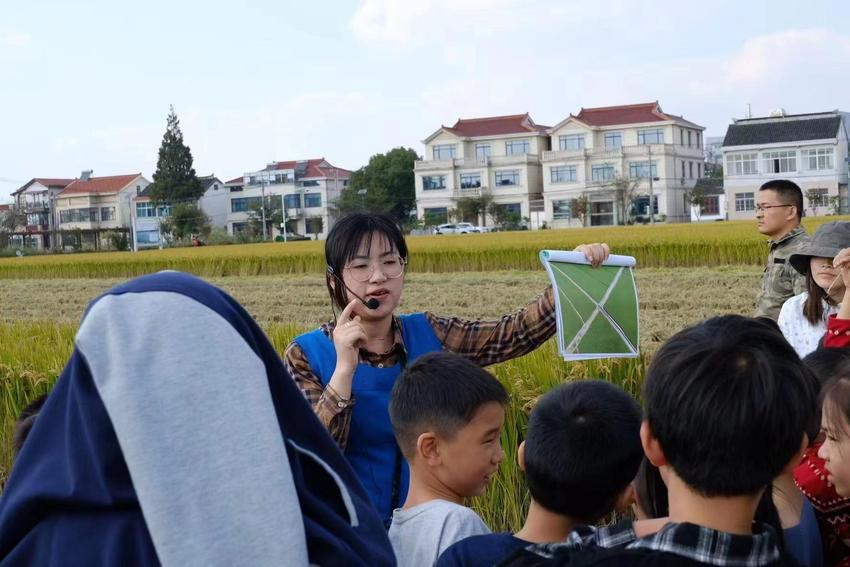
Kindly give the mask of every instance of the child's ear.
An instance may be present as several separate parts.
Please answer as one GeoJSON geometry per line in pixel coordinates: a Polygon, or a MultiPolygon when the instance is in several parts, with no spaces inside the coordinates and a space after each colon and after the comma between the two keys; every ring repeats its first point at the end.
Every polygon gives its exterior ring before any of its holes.
{"type": "Polygon", "coordinates": [[[792,473],[795,468],[802,462],[805,453],[809,446],[809,442],[808,435],[804,434],[802,439],[800,448],[798,451],[784,468],[782,472],[787,474],[788,473],[792,473]]]}
{"type": "Polygon", "coordinates": [[[629,510],[632,505],[636,500],[636,493],[633,485],[629,483],[618,496],[615,502],[614,510],[619,514],[622,514],[629,510]]]}
{"type": "Polygon", "coordinates": [[[647,457],[651,464],[659,468],[667,464],[667,462],[662,448],[654,436],[647,420],[644,420],[641,425],[640,434],[642,446],[647,457]]]}
{"type": "Polygon", "coordinates": [[[421,458],[427,465],[436,465],[440,464],[440,460],[439,441],[437,435],[433,432],[428,431],[420,435],[417,440],[417,457],[421,458]]]}
{"type": "Polygon", "coordinates": [[[517,450],[517,458],[518,466],[520,470],[525,471],[525,441],[522,441],[519,446],[517,450]]]}

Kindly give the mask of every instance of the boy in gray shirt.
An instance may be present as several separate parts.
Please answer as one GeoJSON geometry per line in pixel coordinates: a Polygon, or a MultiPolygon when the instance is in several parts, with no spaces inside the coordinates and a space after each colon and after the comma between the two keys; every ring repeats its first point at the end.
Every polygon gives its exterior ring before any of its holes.
{"type": "Polygon", "coordinates": [[[409,465],[410,475],[408,494],[403,507],[394,511],[389,536],[400,567],[432,567],[444,550],[461,539],[491,532],[478,515],[463,504],[465,498],[482,495],[504,457],[500,442],[500,437],[504,422],[504,407],[508,399],[506,390],[494,377],[472,362],[458,355],[444,351],[423,355],[405,370],[394,385],[389,410],[396,439],[409,465]]]}

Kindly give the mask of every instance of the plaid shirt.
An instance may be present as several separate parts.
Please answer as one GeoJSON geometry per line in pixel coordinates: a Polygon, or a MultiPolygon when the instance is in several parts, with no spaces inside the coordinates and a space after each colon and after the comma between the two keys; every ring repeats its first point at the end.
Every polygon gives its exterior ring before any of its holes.
{"type": "MultiPolygon", "coordinates": [[[[482,366],[486,366],[515,358],[531,352],[553,335],[556,329],[555,302],[553,290],[550,285],[544,293],[517,312],[492,321],[466,320],[460,318],[439,316],[429,312],[424,313],[435,334],[446,350],[460,354],[482,366]]],[[[354,398],[345,400],[323,386],[319,378],[314,374],[306,357],[300,347],[293,341],[287,349],[283,358],[287,369],[319,418],[342,449],[346,447],[354,398]]],[[[386,353],[378,354],[360,348],[360,362],[374,366],[381,367],[394,365],[406,352],[398,320],[393,318],[394,344],[386,353]]],[[[335,324],[329,322],[321,326],[324,333],[330,338],[335,324]]]]}
{"type": "Polygon", "coordinates": [[[780,552],[774,532],[769,526],[763,524],[753,536],[731,534],[688,523],[669,523],[653,535],[637,539],[628,521],[607,530],[581,527],[574,531],[565,543],[534,545],[526,549],[544,557],[551,557],[559,552],[597,547],[612,547],[625,545],[625,549],[641,549],[669,553],[705,564],[723,567],[757,567],[774,563],[780,559],[780,552]]]}

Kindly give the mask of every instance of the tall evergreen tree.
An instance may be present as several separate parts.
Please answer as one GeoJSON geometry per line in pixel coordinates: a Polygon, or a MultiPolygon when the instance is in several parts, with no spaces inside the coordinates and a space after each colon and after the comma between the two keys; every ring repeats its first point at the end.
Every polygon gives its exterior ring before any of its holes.
{"type": "Polygon", "coordinates": [[[204,189],[193,167],[193,160],[190,149],[183,141],[183,136],[178,119],[172,105],[167,120],[167,128],[162,141],[158,156],[157,170],[153,175],[153,182],[149,188],[152,200],[156,203],[172,204],[195,201],[203,195],[204,189]]]}

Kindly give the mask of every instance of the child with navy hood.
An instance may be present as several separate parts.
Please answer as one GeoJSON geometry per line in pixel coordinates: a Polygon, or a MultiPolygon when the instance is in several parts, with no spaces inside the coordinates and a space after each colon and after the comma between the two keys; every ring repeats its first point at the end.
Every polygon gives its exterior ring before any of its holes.
{"type": "Polygon", "coordinates": [[[194,277],[176,272],[164,272],[139,278],[113,289],[90,304],[75,338],[74,351],[21,448],[0,503],[0,565],[83,566],[167,565],[171,566],[210,565],[365,565],[391,566],[396,564],[384,528],[349,464],[287,374],[277,352],[247,312],[224,292],[194,277]]]}

